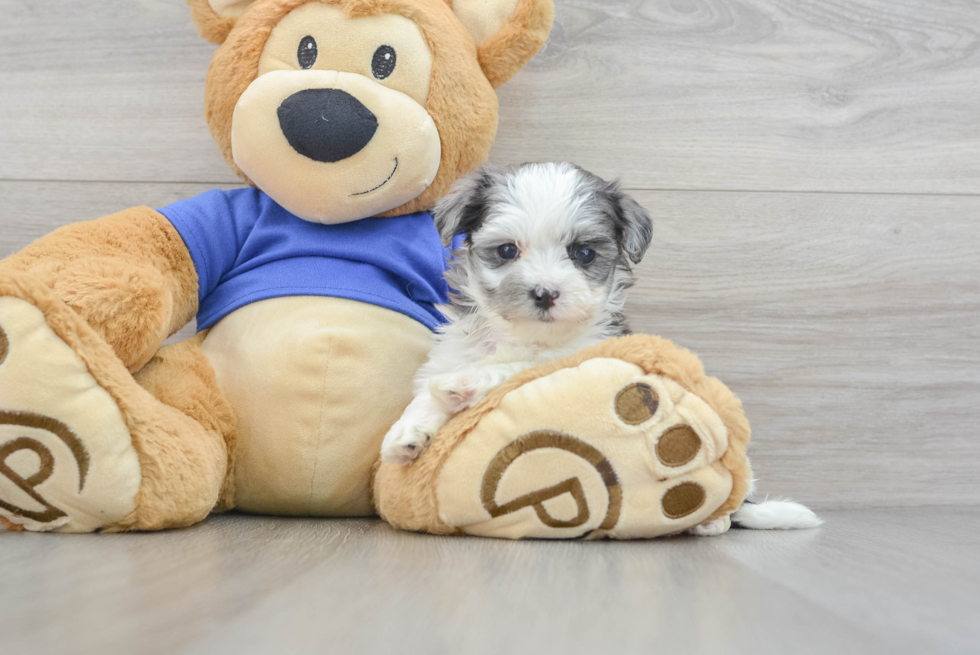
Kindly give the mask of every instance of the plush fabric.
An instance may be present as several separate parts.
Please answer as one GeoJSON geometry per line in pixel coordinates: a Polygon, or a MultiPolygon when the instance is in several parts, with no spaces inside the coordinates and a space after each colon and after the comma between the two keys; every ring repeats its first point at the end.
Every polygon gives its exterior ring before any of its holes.
{"type": "Polygon", "coordinates": [[[514,13],[519,0],[452,0],[451,5],[454,13],[467,29],[471,35],[475,43],[479,46],[505,25],[514,13]]]}
{"type": "MultiPolygon", "coordinates": [[[[235,461],[238,454],[237,421],[233,407],[219,387],[215,370],[201,346],[209,332],[205,330],[192,339],[162,348],[135,376],[136,382],[160,402],[192,420],[201,427],[193,430],[197,437],[193,447],[182,453],[184,459],[190,460],[191,467],[207,467],[206,473],[200,477],[207,490],[201,495],[205,505],[213,500],[215,491],[219,491],[214,508],[224,510],[234,508],[235,461]]],[[[177,470],[183,469],[158,455],[157,466],[170,466],[177,470]]],[[[158,473],[164,477],[173,473],[165,470],[158,473]]]]}
{"type": "Polygon", "coordinates": [[[554,9],[551,3],[538,0],[520,0],[510,18],[500,29],[480,43],[478,50],[478,57],[482,70],[493,87],[498,88],[512,78],[541,47],[548,38],[554,18],[554,9]]]}
{"type": "MultiPolygon", "coordinates": [[[[410,18],[418,25],[432,53],[432,71],[428,95],[424,106],[437,127],[441,143],[441,162],[438,173],[428,188],[414,199],[383,214],[393,216],[429,209],[458,177],[473,170],[487,159],[497,128],[497,100],[485,69],[481,69],[481,62],[486,59],[490,74],[500,84],[508,78],[542,46],[547,37],[553,10],[550,1],[524,0],[518,8],[519,16],[505,27],[506,34],[488,43],[487,55],[478,59],[473,39],[443,0],[321,0],[327,4],[340,5],[348,16],[368,16],[389,13],[410,18]],[[521,51],[513,57],[503,56],[503,50],[512,45],[521,51]],[[531,29],[525,38],[518,35],[524,25],[531,29]]],[[[213,135],[230,166],[248,181],[235,162],[231,143],[232,123],[237,102],[257,76],[266,39],[285,15],[309,0],[269,0],[253,6],[239,21],[215,56],[209,73],[205,101],[206,116],[213,135]]]]}
{"type": "Polygon", "coordinates": [[[431,447],[412,466],[380,465],[375,480],[375,499],[380,515],[397,527],[443,534],[472,534],[509,538],[634,538],[667,535],[730,514],[744,499],[752,473],[744,453],[751,434],[737,398],[716,379],[706,376],[697,356],[657,337],[638,335],[608,341],[562,360],[521,373],[471,409],[457,416],[436,436],[431,447]]]}
{"type": "Polygon", "coordinates": [[[93,221],[73,224],[59,229],[0,262],[0,270],[27,273],[49,288],[112,346],[116,354],[130,371],[136,371],[148,361],[167,337],[186,325],[197,311],[198,283],[191,258],[179,234],[161,213],[147,207],[137,207],[93,221]]]}
{"type": "MultiPolygon", "coordinates": [[[[403,215],[410,212],[389,213],[389,209],[417,197],[431,184],[439,169],[441,153],[440,135],[425,109],[400,92],[383,87],[359,75],[345,72],[305,71],[271,71],[251,83],[236,105],[232,133],[232,148],[236,165],[256,184],[292,213],[308,221],[329,224],[343,223],[378,214],[388,216],[403,215]],[[284,136],[283,109],[300,94],[307,94],[315,91],[340,92],[380,122],[376,132],[364,148],[339,162],[318,162],[301,153],[284,136]]],[[[342,142],[349,143],[353,137],[350,123],[338,126],[342,142]]],[[[312,129],[320,129],[322,114],[314,107],[316,122],[312,129]]]]}
{"type": "MultiPolygon", "coordinates": [[[[106,483],[122,501],[128,500],[118,481],[138,476],[139,482],[133,510],[121,518],[105,517],[105,523],[97,527],[105,531],[154,530],[191,525],[201,520],[215,507],[224,478],[227,452],[222,436],[211,434],[190,417],[159,402],[138,384],[102,338],[71,309],[58,299],[50,289],[29,275],[0,271],[0,298],[25,302],[41,312],[49,330],[75,354],[57,358],[60,366],[70,366],[73,356],[83,363],[94,382],[110,396],[128,431],[127,440],[113,444],[113,452],[120,453],[131,447],[138,457],[139,470],[108,466],[100,468],[117,483],[106,483]]],[[[71,389],[62,389],[61,399],[37,407],[37,413],[68,425],[84,443],[90,438],[103,439],[99,432],[80,430],[76,414],[61,414],[60,408],[80,403],[82,394],[92,394],[96,391],[92,385],[77,385],[71,389]]],[[[91,516],[105,511],[98,502],[89,506],[82,497],[64,498],[46,487],[39,490],[52,504],[56,504],[73,518],[74,513],[91,516]]],[[[27,381],[7,367],[5,362],[0,373],[6,384],[24,385],[27,381]]],[[[99,449],[86,447],[89,453],[91,481],[99,472],[99,449]]],[[[181,389],[184,380],[179,378],[171,382],[179,393],[193,395],[193,389],[181,389]]],[[[4,512],[6,520],[23,525],[22,519],[4,512]]],[[[34,529],[71,528],[66,526],[26,526],[34,529]]],[[[5,394],[4,407],[18,409],[5,394]]],[[[112,423],[103,421],[99,426],[107,430],[112,423]]],[[[218,390],[210,389],[206,395],[214,397],[218,390]]],[[[2,325],[9,339],[12,329],[2,325]]],[[[21,345],[11,341],[11,351],[21,345]]]]}
{"type": "Polygon", "coordinates": [[[221,16],[215,11],[208,0],[187,0],[193,20],[201,37],[217,45],[222,44],[233,27],[238,16],[232,17],[221,16]]]}
{"type": "Polygon", "coordinates": [[[392,71],[382,80],[384,87],[405,94],[424,107],[429,91],[433,58],[422,32],[414,22],[403,16],[386,13],[365,16],[356,21],[345,20],[347,16],[341,8],[335,5],[313,2],[296,9],[279,22],[270,34],[258,63],[258,72],[260,76],[273,71],[292,71],[296,68],[297,45],[305,35],[312,37],[317,44],[316,57],[309,70],[344,71],[359,75],[367,79],[376,79],[372,68],[374,51],[382,44],[387,45],[394,51],[396,59],[392,71]]]}
{"type": "Polygon", "coordinates": [[[498,123],[494,88],[544,45],[552,0],[521,0],[509,18],[494,5],[479,46],[446,0],[188,0],[192,16],[202,35],[218,45],[205,88],[205,115],[216,141],[234,171],[251,170],[262,189],[211,194],[158,211],[143,206],[57,230],[0,263],[0,523],[14,529],[80,531],[158,530],[193,525],[215,510],[234,508],[285,514],[360,515],[372,512],[371,475],[382,436],[410,399],[412,375],[427,355],[445,288],[436,279],[443,263],[427,210],[458,178],[486,160],[498,123]],[[323,22],[346,36],[341,42],[325,37],[314,58],[298,48],[323,22]],[[200,310],[204,332],[184,343],[160,347],[200,310]],[[391,43],[374,43],[390,31],[391,43]],[[351,128],[338,131],[335,118],[351,128]]]}
{"type": "Polygon", "coordinates": [[[210,331],[202,347],[238,420],[234,504],[239,509],[259,513],[322,516],[372,516],[371,473],[383,436],[411,399],[411,379],[431,348],[432,334],[425,326],[401,314],[342,298],[289,297],[259,301],[234,312],[210,331]]]}
{"type": "Polygon", "coordinates": [[[209,328],[236,309],[260,300],[285,296],[308,295],[342,297],[385,307],[406,315],[433,329],[444,320],[435,305],[448,303],[448,287],[443,276],[448,256],[428,212],[392,218],[372,218],[331,226],[307,222],[291,214],[255,188],[229,191],[214,190],[160,209],[183,237],[193,260],[199,281],[198,329],[209,328]]]}
{"type": "Polygon", "coordinates": [[[0,395],[6,407],[17,407],[14,411],[0,409],[0,430],[17,437],[0,446],[0,497],[0,512],[32,529],[84,532],[104,526],[105,521],[119,521],[135,510],[141,478],[138,458],[118,406],[87,370],[84,362],[48,325],[41,310],[20,298],[0,297],[0,322],[11,346],[0,375],[0,395]]]}

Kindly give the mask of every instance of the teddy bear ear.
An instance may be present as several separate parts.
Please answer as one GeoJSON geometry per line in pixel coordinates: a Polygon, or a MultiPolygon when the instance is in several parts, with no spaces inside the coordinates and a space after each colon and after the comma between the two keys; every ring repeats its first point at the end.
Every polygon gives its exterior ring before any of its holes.
{"type": "Polygon", "coordinates": [[[201,36],[211,42],[219,45],[224,42],[236,21],[255,0],[187,0],[193,19],[201,36]]]}
{"type": "Polygon", "coordinates": [[[554,18],[553,0],[451,0],[453,12],[470,33],[476,44],[481,67],[495,89],[502,85],[521,69],[543,46],[547,40],[554,18]]]}

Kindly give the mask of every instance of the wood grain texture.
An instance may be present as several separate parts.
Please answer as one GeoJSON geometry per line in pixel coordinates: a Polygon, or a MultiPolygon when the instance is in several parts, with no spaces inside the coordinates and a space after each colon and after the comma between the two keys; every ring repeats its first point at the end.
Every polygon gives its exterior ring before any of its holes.
{"type": "Polygon", "coordinates": [[[0,258],[5,257],[58,228],[76,222],[93,220],[131,207],[143,205],[158,208],[205,192],[213,188],[231,189],[241,185],[215,185],[207,184],[47,182],[13,182],[0,180],[0,258]]]}
{"type": "Polygon", "coordinates": [[[971,1],[857,0],[810,2],[788,0],[558,0],[557,27],[546,50],[502,92],[501,132],[493,156],[498,161],[571,159],[605,176],[621,176],[630,188],[961,193],[980,193],[980,47],[980,4],[971,1]]]}
{"type": "Polygon", "coordinates": [[[871,195],[641,192],[635,195],[656,217],[654,245],[638,272],[640,277],[628,308],[636,330],[664,335],[700,354],[709,372],[724,380],[742,399],[753,427],[752,458],[761,493],[789,494],[817,505],[955,504],[980,502],[976,462],[980,460],[980,254],[980,197],[870,196],[871,195]]]}
{"type": "Polygon", "coordinates": [[[423,536],[400,532],[374,521],[322,521],[235,516],[215,517],[197,528],[158,534],[63,537],[0,532],[0,616],[4,654],[86,653],[431,653],[435,655],[465,653],[750,653],[974,653],[980,640],[976,614],[980,607],[980,510],[923,508],[829,512],[821,529],[796,532],[735,531],[718,538],[681,537],[650,542],[520,542],[423,536]]]}
{"type": "MultiPolygon", "coordinates": [[[[980,4],[971,1],[853,0],[798,2],[791,0],[557,0],[557,24],[550,43],[532,64],[501,90],[501,129],[492,157],[497,162],[570,159],[605,176],[622,176],[630,188],[980,193],[980,4]]],[[[0,179],[138,181],[235,182],[209,136],[202,117],[203,84],[213,47],[198,39],[181,0],[64,0],[56,4],[40,0],[0,0],[0,152],[0,179]]]]}

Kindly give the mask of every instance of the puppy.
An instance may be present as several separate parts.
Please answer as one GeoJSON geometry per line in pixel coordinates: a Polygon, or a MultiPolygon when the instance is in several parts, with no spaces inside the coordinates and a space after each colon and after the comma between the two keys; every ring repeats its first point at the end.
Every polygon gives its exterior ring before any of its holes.
{"type": "Polygon", "coordinates": [[[560,358],[608,338],[629,334],[623,313],[626,291],[634,282],[632,266],[640,262],[652,239],[652,222],[649,213],[612,183],[569,163],[544,163],[505,168],[487,167],[457,182],[448,196],[438,203],[433,216],[447,246],[456,235],[466,235],[446,276],[452,290],[451,322],[442,329],[428,361],[417,374],[414,400],[383,440],[382,461],[406,465],[412,463],[430,443],[434,434],[455,414],[472,406],[519,371],[560,358]]]}

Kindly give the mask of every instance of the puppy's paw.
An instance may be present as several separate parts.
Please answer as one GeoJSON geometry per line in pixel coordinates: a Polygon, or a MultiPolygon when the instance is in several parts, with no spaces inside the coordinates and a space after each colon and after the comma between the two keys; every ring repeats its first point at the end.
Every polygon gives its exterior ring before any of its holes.
{"type": "Polygon", "coordinates": [[[399,421],[389,430],[382,444],[381,455],[382,462],[403,465],[412,464],[425,450],[431,443],[433,436],[440,426],[435,424],[428,425],[403,421],[399,421]]]}
{"type": "Polygon", "coordinates": [[[499,372],[487,370],[467,371],[436,376],[430,381],[429,390],[434,400],[438,403],[448,412],[454,415],[474,406],[495,388],[507,380],[509,376],[499,372]]]}
{"type": "Polygon", "coordinates": [[[460,373],[435,376],[429,383],[429,391],[435,401],[449,413],[454,415],[472,406],[478,402],[478,390],[473,376],[460,373]]]}
{"type": "Polygon", "coordinates": [[[727,515],[715,520],[692,527],[687,532],[696,536],[718,536],[727,532],[730,527],[730,519],[727,515]]]}

